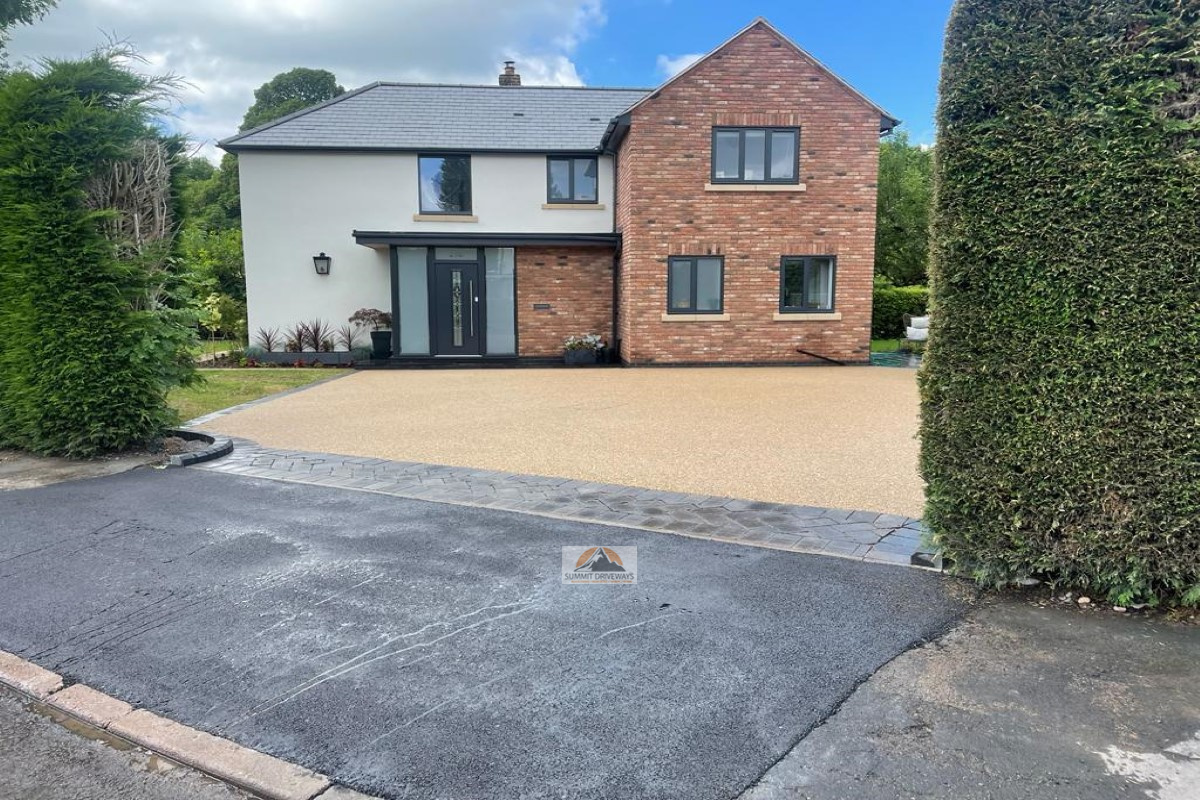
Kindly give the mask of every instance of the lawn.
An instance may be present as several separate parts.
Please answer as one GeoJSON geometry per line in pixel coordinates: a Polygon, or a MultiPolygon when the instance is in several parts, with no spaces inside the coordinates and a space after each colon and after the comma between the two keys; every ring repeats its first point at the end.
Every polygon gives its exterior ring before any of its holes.
{"type": "Polygon", "coordinates": [[[871,352],[895,352],[900,348],[901,339],[873,339],[871,342],[871,352]]]}
{"type": "Polygon", "coordinates": [[[218,410],[260,398],[274,393],[301,386],[335,375],[337,371],[330,369],[309,369],[280,368],[276,369],[198,369],[204,379],[202,383],[186,388],[177,388],[170,393],[169,402],[179,413],[184,421],[218,410]]]}
{"type": "Polygon", "coordinates": [[[235,341],[222,339],[213,340],[207,339],[200,339],[197,343],[195,350],[197,356],[239,349],[243,346],[240,343],[235,341]]]}

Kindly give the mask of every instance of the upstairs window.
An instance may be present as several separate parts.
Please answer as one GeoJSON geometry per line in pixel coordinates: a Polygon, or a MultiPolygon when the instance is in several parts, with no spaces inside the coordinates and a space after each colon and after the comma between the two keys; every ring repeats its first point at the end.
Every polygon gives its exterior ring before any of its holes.
{"type": "Polygon", "coordinates": [[[425,214],[471,214],[471,163],[469,155],[421,155],[419,160],[420,213],[425,214]]]}
{"type": "Polygon", "coordinates": [[[781,288],[780,311],[784,313],[805,313],[832,312],[834,308],[834,288],[836,261],[834,256],[784,256],[781,260],[781,288]]]}
{"type": "Polygon", "coordinates": [[[723,313],[723,257],[686,257],[671,257],[668,262],[668,313],[690,314],[723,313]]]}
{"type": "Polygon", "coordinates": [[[598,161],[596,157],[548,157],[548,189],[547,194],[549,203],[596,203],[598,199],[598,161]]]}
{"type": "Polygon", "coordinates": [[[712,183],[798,183],[798,154],[799,128],[788,128],[715,127],[713,131],[712,150],[712,183]]]}

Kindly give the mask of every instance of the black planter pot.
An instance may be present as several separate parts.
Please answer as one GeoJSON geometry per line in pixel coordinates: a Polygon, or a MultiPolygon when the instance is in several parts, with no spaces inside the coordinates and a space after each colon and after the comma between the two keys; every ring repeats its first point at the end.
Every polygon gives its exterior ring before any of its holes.
{"type": "Polygon", "coordinates": [[[577,349],[573,350],[564,350],[564,362],[568,365],[591,365],[597,363],[597,354],[595,350],[591,349],[577,349]]]}
{"type": "Polygon", "coordinates": [[[374,330],[370,332],[372,344],[372,359],[377,360],[385,359],[391,357],[391,347],[392,335],[391,331],[378,331],[374,330]]]}

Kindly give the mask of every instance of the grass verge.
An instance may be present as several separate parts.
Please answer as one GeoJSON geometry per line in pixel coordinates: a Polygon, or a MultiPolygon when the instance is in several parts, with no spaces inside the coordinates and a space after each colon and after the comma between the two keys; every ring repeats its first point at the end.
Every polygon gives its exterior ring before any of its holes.
{"type": "Polygon", "coordinates": [[[302,386],[336,374],[333,369],[308,369],[281,368],[277,369],[198,369],[204,380],[195,386],[174,389],[169,396],[169,404],[179,412],[182,420],[187,420],[228,407],[247,402],[278,392],[302,386]]]}

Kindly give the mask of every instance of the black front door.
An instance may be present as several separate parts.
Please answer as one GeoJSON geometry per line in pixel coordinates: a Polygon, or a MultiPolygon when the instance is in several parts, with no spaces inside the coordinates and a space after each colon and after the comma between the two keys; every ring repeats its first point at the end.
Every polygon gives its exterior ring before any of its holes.
{"type": "Polygon", "coordinates": [[[473,356],[481,353],[480,345],[482,333],[479,311],[481,287],[478,264],[473,262],[435,262],[434,267],[433,318],[434,336],[437,355],[473,356]]]}

